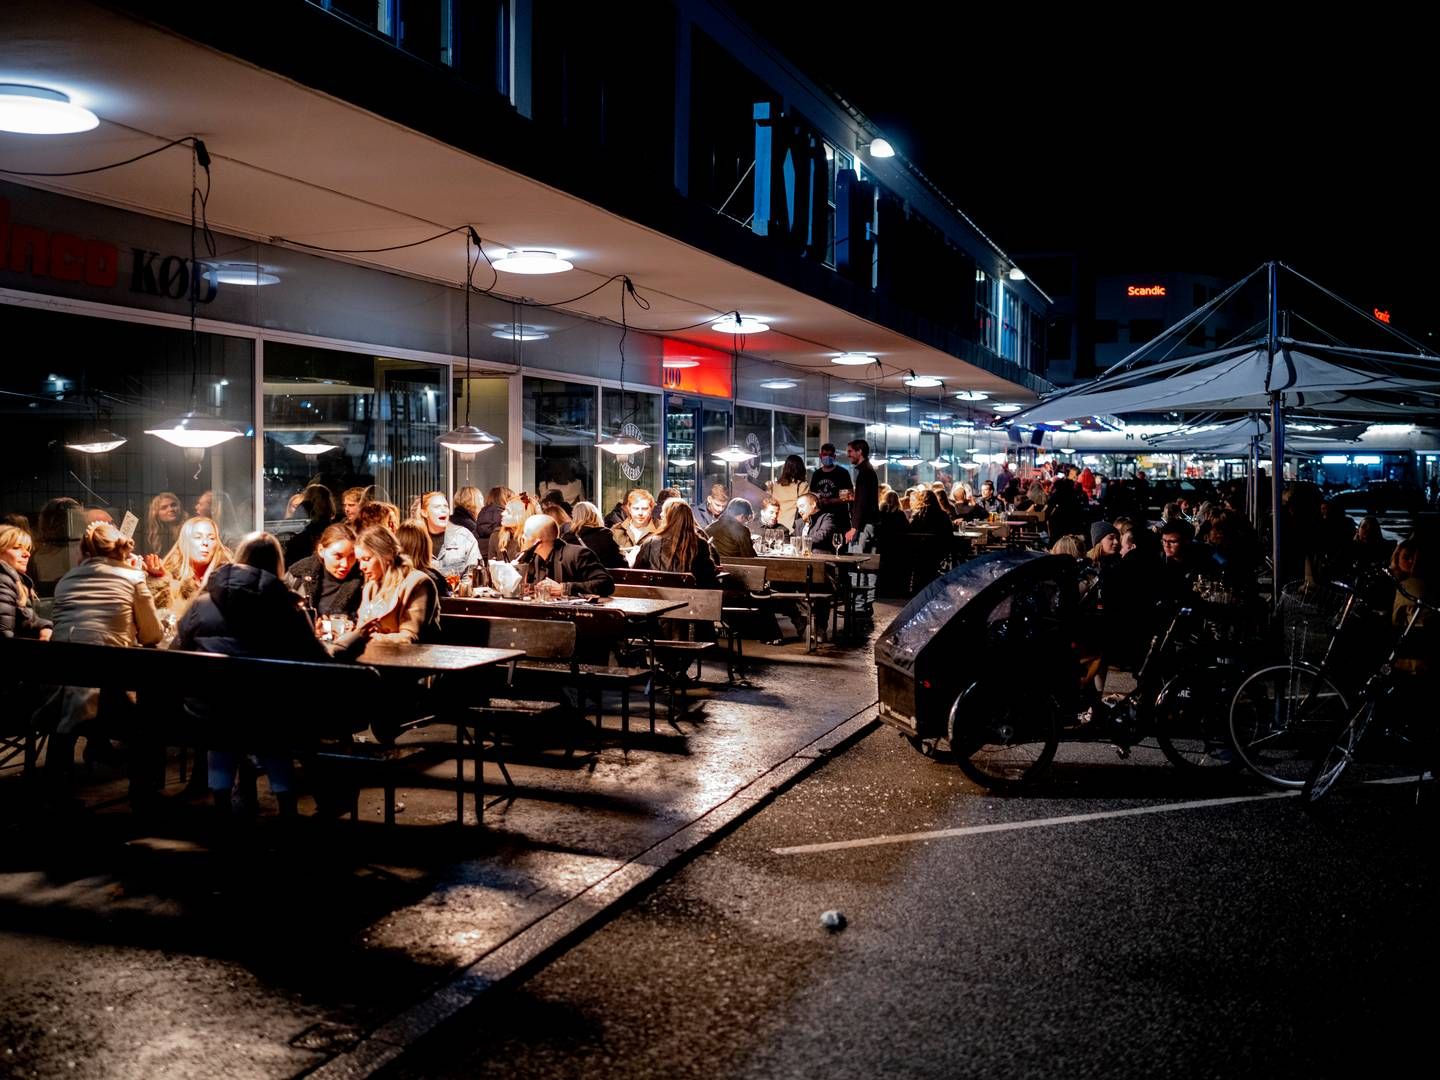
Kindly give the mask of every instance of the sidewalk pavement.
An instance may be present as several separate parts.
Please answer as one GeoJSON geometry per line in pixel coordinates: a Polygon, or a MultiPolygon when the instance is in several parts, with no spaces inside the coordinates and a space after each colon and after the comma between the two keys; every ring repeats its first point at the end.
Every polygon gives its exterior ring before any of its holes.
{"type": "MultiPolygon", "coordinates": [[[[619,900],[802,773],[831,749],[866,729],[874,717],[875,681],[870,647],[824,646],[812,657],[799,645],[773,648],[746,642],[748,685],[726,687],[723,665],[709,665],[689,715],[668,723],[662,711],[653,737],[634,716],[628,754],[618,746],[618,719],[609,715],[603,748],[595,755],[538,749],[506,756],[518,789],[506,795],[490,766],[484,829],[453,827],[454,793],[441,787],[400,789],[398,826],[385,832],[379,791],[362,794],[362,825],[305,821],[299,837],[283,836],[279,821],[263,817],[249,837],[213,846],[199,804],[159,828],[144,829],[123,804],[121,779],[99,777],[84,792],[91,811],[66,822],[16,818],[15,776],[0,781],[0,1072],[14,1075],[190,1076],[219,1070],[232,1077],[366,1076],[487,989],[553,954],[619,900]]],[[[436,784],[453,774],[453,758],[434,765],[436,784]]],[[[883,628],[897,609],[878,604],[875,625],[883,628]]]]}

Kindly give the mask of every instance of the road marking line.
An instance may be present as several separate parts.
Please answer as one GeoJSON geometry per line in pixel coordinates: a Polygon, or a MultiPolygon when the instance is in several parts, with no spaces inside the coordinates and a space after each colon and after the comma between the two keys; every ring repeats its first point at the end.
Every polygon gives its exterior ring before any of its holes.
{"type": "Polygon", "coordinates": [[[1021,821],[962,827],[906,834],[897,834],[771,849],[777,855],[793,855],[845,850],[863,847],[915,842],[1047,827],[1122,817],[1143,815],[1295,797],[1301,793],[1297,790],[1272,792],[1260,795],[1201,800],[1021,821]]]}

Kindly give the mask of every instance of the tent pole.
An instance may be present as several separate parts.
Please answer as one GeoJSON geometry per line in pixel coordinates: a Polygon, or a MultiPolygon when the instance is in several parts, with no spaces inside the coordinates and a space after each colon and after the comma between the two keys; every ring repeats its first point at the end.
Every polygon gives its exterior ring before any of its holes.
{"type": "Polygon", "coordinates": [[[1258,463],[1260,459],[1259,440],[1259,434],[1253,434],[1250,440],[1247,485],[1247,515],[1258,533],[1261,527],[1261,521],[1259,511],[1260,504],[1258,488],[1258,463]]]}
{"type": "MultiPolygon", "coordinates": [[[[1271,417],[1271,463],[1272,602],[1278,607],[1281,593],[1282,514],[1284,443],[1283,395],[1280,391],[1272,389],[1270,393],[1271,417]]],[[[1269,358],[1269,370],[1273,379],[1275,357],[1277,350],[1278,318],[1278,264],[1272,260],[1268,266],[1269,320],[1267,349],[1269,358]]]]}

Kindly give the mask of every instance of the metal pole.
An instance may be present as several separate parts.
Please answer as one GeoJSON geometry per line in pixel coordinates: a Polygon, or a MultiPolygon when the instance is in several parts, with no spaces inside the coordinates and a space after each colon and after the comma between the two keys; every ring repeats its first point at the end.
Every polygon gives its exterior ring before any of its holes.
{"type": "MultiPolygon", "coordinates": [[[[1282,514],[1284,443],[1284,420],[1282,395],[1280,391],[1272,389],[1270,393],[1271,415],[1271,463],[1272,600],[1278,607],[1281,589],[1282,514]]],[[[1272,379],[1277,348],[1278,324],[1278,265],[1272,260],[1268,265],[1269,323],[1267,348],[1269,360],[1269,370],[1272,379]]]]}
{"type": "Polygon", "coordinates": [[[1259,493],[1258,488],[1258,465],[1260,458],[1260,435],[1254,434],[1250,440],[1247,483],[1246,488],[1246,505],[1247,515],[1258,533],[1261,526],[1259,493]]]}

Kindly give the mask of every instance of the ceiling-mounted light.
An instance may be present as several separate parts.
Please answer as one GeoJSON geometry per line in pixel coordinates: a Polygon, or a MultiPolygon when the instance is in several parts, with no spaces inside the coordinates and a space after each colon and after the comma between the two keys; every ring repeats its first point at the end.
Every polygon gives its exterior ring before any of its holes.
{"type": "Polygon", "coordinates": [[[227,264],[211,268],[206,275],[212,283],[254,287],[272,285],[280,282],[280,277],[252,264],[227,264]]]}
{"type": "Polygon", "coordinates": [[[773,379],[765,380],[760,383],[761,387],[772,390],[786,390],[796,388],[799,384],[797,380],[784,378],[773,379]]]}
{"type": "Polygon", "coordinates": [[[851,352],[837,355],[831,358],[832,363],[841,366],[863,366],[878,362],[876,357],[870,354],[851,352]]]}
{"type": "Polygon", "coordinates": [[[1061,425],[1060,430],[1067,432],[1078,432],[1084,429],[1081,424],[1072,421],[1061,425]]]}
{"type": "Polygon", "coordinates": [[[747,335],[767,332],[770,328],[768,324],[760,320],[742,316],[737,312],[732,312],[712,324],[711,329],[717,332],[731,334],[747,335]]]}
{"type": "Polygon", "coordinates": [[[971,390],[962,390],[954,393],[953,395],[957,400],[966,401],[983,401],[988,399],[989,395],[987,392],[971,390]]]}
{"type": "Polygon", "coordinates": [[[700,366],[700,360],[694,357],[678,356],[666,357],[662,359],[662,367],[668,369],[688,369],[700,366]]]}
{"type": "Polygon", "coordinates": [[[920,456],[912,451],[908,451],[896,459],[897,464],[909,468],[917,466],[921,464],[923,460],[920,456]]]}
{"type": "Polygon", "coordinates": [[[1007,275],[1009,280],[1018,282],[1026,280],[1026,274],[1019,268],[1013,266],[1009,268],[1007,275]]]}
{"type": "Polygon", "coordinates": [[[1022,409],[1022,405],[1011,403],[1002,403],[991,406],[991,411],[998,414],[1011,414],[1020,412],[1022,409]]]}
{"type": "Polygon", "coordinates": [[[107,453],[116,449],[128,441],[126,437],[104,428],[94,428],[65,443],[67,448],[86,454],[98,454],[107,453]]]}
{"type": "Polygon", "coordinates": [[[946,413],[927,413],[924,417],[929,420],[942,422],[954,420],[953,415],[946,413]]]}
{"type": "Polygon", "coordinates": [[[917,375],[912,372],[902,380],[907,386],[914,388],[934,388],[943,385],[943,379],[930,375],[917,375]]]}
{"type": "Polygon", "coordinates": [[[870,142],[869,147],[869,152],[871,157],[876,158],[889,158],[895,156],[895,151],[893,147],[887,140],[882,137],[877,137],[870,142]]]}
{"type": "Polygon", "coordinates": [[[864,400],[865,395],[861,393],[851,392],[834,394],[829,396],[829,401],[840,403],[850,403],[864,400]]]}
{"type": "Polygon", "coordinates": [[[1060,453],[1067,455],[1072,455],[1076,453],[1076,449],[1069,447],[1060,448],[1060,453]]]}
{"type": "Polygon", "coordinates": [[[507,326],[501,326],[492,333],[493,337],[505,340],[520,341],[533,341],[546,339],[550,336],[538,327],[521,324],[507,326]]]}
{"type": "Polygon", "coordinates": [[[511,273],[533,275],[545,275],[565,272],[573,269],[573,263],[562,257],[557,251],[545,249],[518,249],[504,251],[499,257],[490,261],[496,270],[511,273]]]}
{"type": "Polygon", "coordinates": [[[950,463],[949,459],[943,455],[940,455],[928,463],[928,464],[937,469],[948,467],[950,463]]]}
{"type": "MultiPolygon", "coordinates": [[[[614,455],[618,458],[625,458],[648,449],[650,444],[634,436],[621,431],[612,436],[602,437],[595,445],[601,450],[614,455]]],[[[672,460],[671,465],[680,465],[680,461],[672,460]]]]}
{"type": "Polygon", "coordinates": [[[308,457],[316,457],[335,450],[341,449],[340,445],[318,436],[297,442],[286,444],[289,449],[308,457]]]}
{"type": "Polygon", "coordinates": [[[208,449],[246,434],[246,430],[238,425],[213,416],[206,416],[191,412],[162,422],[155,427],[145,429],[145,433],[153,435],[175,446],[187,449],[208,449]]]}
{"type": "Polygon", "coordinates": [[[737,464],[750,461],[759,455],[749,452],[737,444],[733,443],[713,455],[717,459],[730,464],[737,464]]]}
{"type": "Polygon", "coordinates": [[[0,84],[0,131],[24,134],[65,134],[89,131],[98,126],[98,117],[91,111],[73,103],[66,93],[40,87],[16,84],[0,84]]]}
{"type": "Polygon", "coordinates": [[[442,448],[466,455],[478,453],[503,442],[499,438],[477,427],[468,424],[459,426],[439,437],[437,441],[442,448]]]}
{"type": "MultiPolygon", "coordinates": [[[[762,467],[771,468],[783,468],[785,461],[772,459],[760,463],[762,467]]],[[[872,459],[872,464],[874,463],[872,459]]]]}
{"type": "Polygon", "coordinates": [[[674,468],[692,468],[696,463],[694,459],[681,457],[683,458],[670,458],[668,464],[674,468]]]}
{"type": "Polygon", "coordinates": [[[910,406],[905,404],[889,404],[885,406],[885,411],[891,414],[906,413],[910,411],[910,406]]]}

